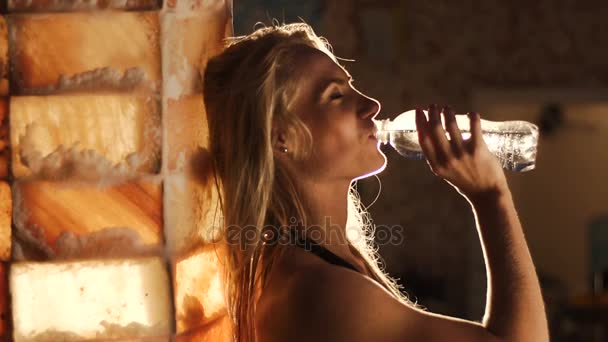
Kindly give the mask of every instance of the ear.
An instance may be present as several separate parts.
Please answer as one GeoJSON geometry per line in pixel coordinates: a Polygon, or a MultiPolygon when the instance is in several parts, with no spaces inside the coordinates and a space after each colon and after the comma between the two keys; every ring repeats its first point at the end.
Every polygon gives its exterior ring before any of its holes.
{"type": "Polygon", "coordinates": [[[273,148],[275,152],[279,152],[281,155],[286,154],[284,153],[290,149],[287,147],[285,135],[284,133],[278,133],[277,138],[273,148]]]}
{"type": "Polygon", "coordinates": [[[274,142],[275,137],[278,144],[285,144],[286,140],[286,136],[285,131],[283,128],[279,127],[279,125],[273,124],[271,133],[271,137],[274,142]]]}
{"type": "Polygon", "coordinates": [[[286,138],[284,133],[279,133],[277,136],[277,142],[282,145],[286,143],[286,138]]]}

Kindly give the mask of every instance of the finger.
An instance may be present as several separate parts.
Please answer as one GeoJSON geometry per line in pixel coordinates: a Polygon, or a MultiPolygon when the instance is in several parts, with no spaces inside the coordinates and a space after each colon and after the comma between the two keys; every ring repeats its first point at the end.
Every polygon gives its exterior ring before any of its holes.
{"type": "Polygon", "coordinates": [[[434,145],[435,153],[437,158],[440,163],[446,162],[448,157],[451,153],[450,149],[451,150],[449,142],[446,136],[446,132],[442,126],[439,112],[436,105],[432,104],[429,108],[429,117],[430,135],[434,145]]]}
{"type": "Polygon", "coordinates": [[[433,145],[428,132],[428,123],[426,117],[424,113],[421,109],[417,108],[415,112],[416,123],[418,135],[419,143],[426,158],[430,160],[435,160],[435,153],[433,145]]]}
{"type": "Polygon", "coordinates": [[[469,111],[468,116],[470,120],[470,126],[471,138],[474,144],[477,145],[483,142],[483,138],[482,134],[480,118],[479,114],[475,112],[470,112],[469,111]]]}
{"type": "Polygon", "coordinates": [[[445,123],[446,129],[450,136],[450,143],[455,154],[460,155],[463,149],[463,145],[462,134],[460,129],[457,124],[456,120],[455,115],[450,107],[446,107],[443,112],[445,123]]]}
{"type": "Polygon", "coordinates": [[[437,110],[437,106],[434,104],[430,104],[428,110],[428,114],[429,118],[428,121],[430,126],[433,127],[441,124],[440,118],[439,114],[437,110]]]}

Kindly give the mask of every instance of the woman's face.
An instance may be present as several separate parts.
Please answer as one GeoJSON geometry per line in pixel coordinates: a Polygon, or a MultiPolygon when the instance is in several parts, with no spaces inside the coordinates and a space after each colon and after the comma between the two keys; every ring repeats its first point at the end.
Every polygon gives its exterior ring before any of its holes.
{"type": "Polygon", "coordinates": [[[299,65],[297,76],[297,88],[292,108],[310,129],[313,139],[312,153],[305,161],[297,161],[295,166],[301,176],[327,180],[342,179],[350,181],[354,179],[362,178],[382,171],[386,165],[386,158],[379,148],[379,143],[374,136],[375,127],[372,120],[380,111],[380,102],[362,94],[353,87],[350,75],[327,55],[317,49],[306,47],[298,57],[299,65]]]}

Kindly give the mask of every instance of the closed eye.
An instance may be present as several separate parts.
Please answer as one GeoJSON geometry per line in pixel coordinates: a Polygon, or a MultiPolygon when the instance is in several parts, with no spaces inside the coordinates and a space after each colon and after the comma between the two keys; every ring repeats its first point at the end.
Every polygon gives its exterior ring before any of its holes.
{"type": "Polygon", "coordinates": [[[343,94],[339,93],[334,93],[330,95],[330,100],[335,100],[343,97],[343,94]]]}
{"type": "Polygon", "coordinates": [[[326,80],[322,86],[320,86],[321,91],[319,92],[319,96],[322,96],[328,92],[332,89],[328,97],[329,101],[338,100],[346,95],[338,90],[342,88],[331,88],[332,85],[340,85],[344,86],[348,83],[352,89],[352,84],[354,81],[350,75],[348,79],[340,78],[334,78],[326,80]]]}

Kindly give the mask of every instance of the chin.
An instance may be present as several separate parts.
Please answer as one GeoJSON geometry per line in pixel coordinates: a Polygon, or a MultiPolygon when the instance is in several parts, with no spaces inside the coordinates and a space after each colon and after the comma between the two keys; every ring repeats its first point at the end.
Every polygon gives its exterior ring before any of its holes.
{"type": "Polygon", "coordinates": [[[362,175],[355,178],[354,180],[357,180],[366,178],[377,174],[381,172],[386,168],[387,164],[387,159],[385,155],[380,151],[378,151],[378,157],[376,161],[375,159],[375,166],[369,168],[367,172],[362,175]]]}

